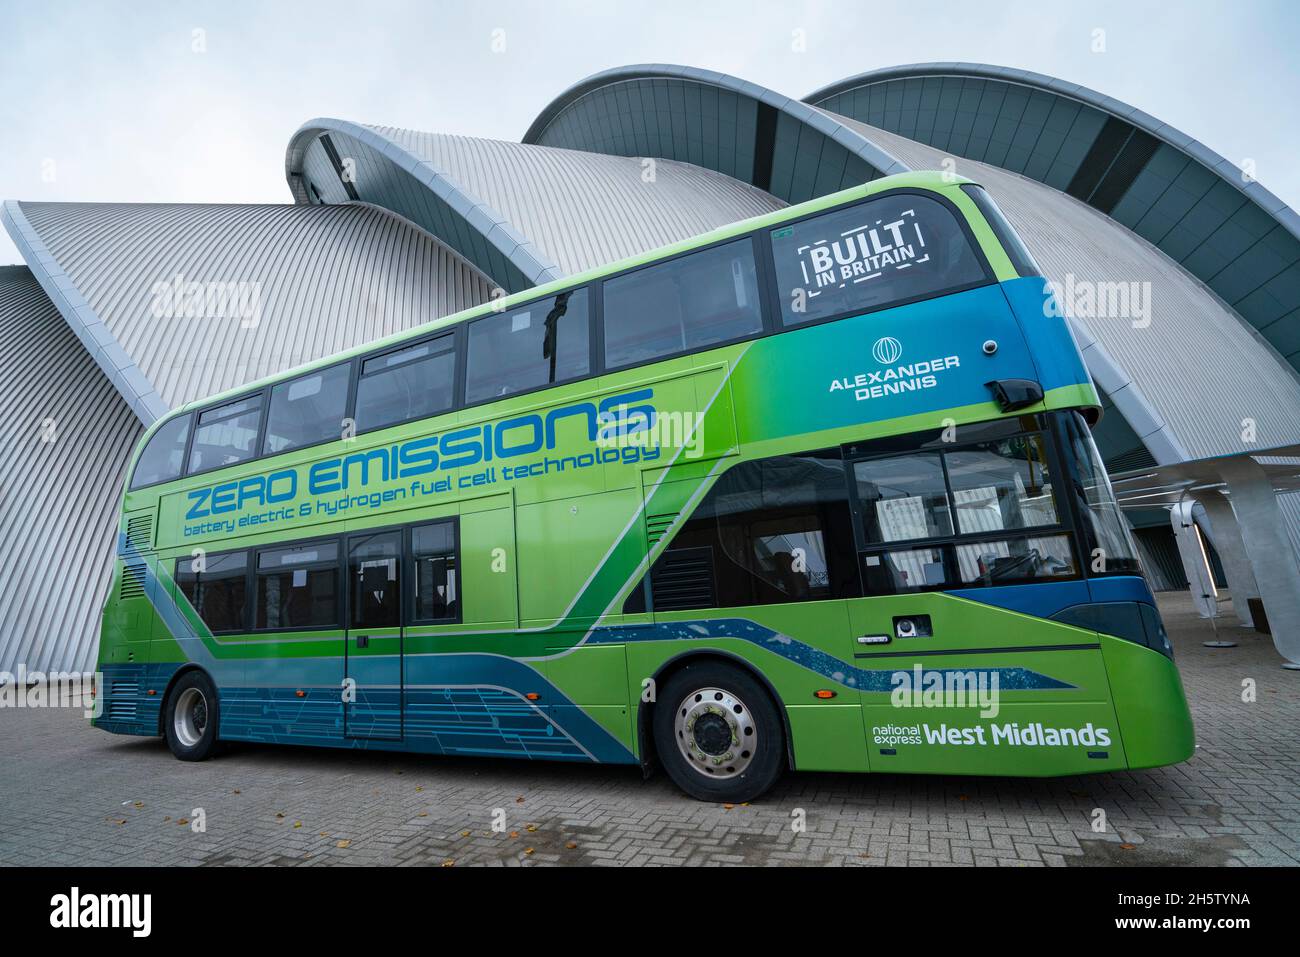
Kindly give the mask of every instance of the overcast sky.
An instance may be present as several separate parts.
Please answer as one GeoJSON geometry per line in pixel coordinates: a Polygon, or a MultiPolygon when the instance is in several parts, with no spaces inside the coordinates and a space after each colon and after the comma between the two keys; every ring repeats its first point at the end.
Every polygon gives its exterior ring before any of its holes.
{"type": "MultiPolygon", "coordinates": [[[[699,0],[480,2],[329,2],[24,2],[0,0],[0,199],[165,202],[289,202],[283,155],[290,135],[307,119],[322,116],[517,141],[541,109],[571,83],[607,67],[644,62],[681,63],[728,72],[797,98],[841,77],[875,68],[921,61],[964,60],[1025,68],[1077,82],[1134,105],[1201,140],[1234,162],[1254,160],[1258,181],[1294,207],[1300,207],[1300,110],[1300,5],[1291,0],[1222,3],[1118,2],[785,2],[699,0]],[[1105,53],[1092,51],[1097,29],[1104,30],[1105,53]],[[795,30],[803,31],[807,49],[793,50],[795,30]]],[[[21,261],[7,235],[0,229],[0,264],[21,261]]]]}

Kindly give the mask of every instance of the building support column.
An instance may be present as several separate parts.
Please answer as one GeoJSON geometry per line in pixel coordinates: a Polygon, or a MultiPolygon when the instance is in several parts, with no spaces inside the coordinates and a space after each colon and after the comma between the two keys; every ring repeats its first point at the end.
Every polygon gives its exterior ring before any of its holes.
{"type": "Polygon", "coordinates": [[[1262,467],[1247,455],[1225,460],[1218,465],[1219,473],[1226,482],[1246,553],[1249,559],[1276,650],[1293,666],[1300,666],[1300,563],[1288,535],[1272,484],[1262,467]]]}
{"type": "Polygon", "coordinates": [[[1172,506],[1170,521],[1185,574],[1189,583],[1189,589],[1198,612],[1202,618],[1216,618],[1218,614],[1217,599],[1211,571],[1199,537],[1199,532],[1193,517],[1194,500],[1184,499],[1172,506]]]}
{"type": "Polygon", "coordinates": [[[1249,608],[1249,599],[1260,597],[1259,592],[1241,535],[1239,526],[1228,498],[1219,490],[1210,489],[1197,493],[1197,499],[1204,508],[1211,526],[1211,538],[1226,573],[1235,611],[1243,627],[1252,628],[1255,624],[1249,608]]]}

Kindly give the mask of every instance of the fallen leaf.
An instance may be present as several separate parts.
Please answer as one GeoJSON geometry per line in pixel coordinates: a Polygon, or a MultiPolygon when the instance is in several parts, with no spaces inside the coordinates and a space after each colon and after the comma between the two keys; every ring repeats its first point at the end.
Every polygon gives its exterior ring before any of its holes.
{"type": "Polygon", "coordinates": [[[536,832],[539,827],[535,824],[528,824],[525,829],[529,832],[536,832]]]}
{"type": "Polygon", "coordinates": [[[422,792],[425,788],[422,786],[417,786],[415,790],[418,792],[422,792]]]}
{"type": "Polygon", "coordinates": [[[570,841],[565,843],[565,847],[568,849],[576,849],[578,845],[576,842],[570,841]]]}
{"type": "Polygon", "coordinates": [[[428,816],[428,812],[426,811],[422,811],[417,814],[418,817],[426,817],[428,816]]]}
{"type": "Polygon", "coordinates": [[[114,819],[110,818],[109,820],[119,826],[127,824],[127,819],[114,819]]]}
{"type": "Polygon", "coordinates": [[[525,855],[532,855],[534,852],[534,848],[529,847],[524,850],[525,855]]]}
{"type": "Polygon", "coordinates": [[[319,832],[319,836],[323,838],[326,838],[330,836],[328,832],[319,832]]]}
{"type": "Polygon", "coordinates": [[[451,867],[455,866],[455,859],[447,859],[442,863],[441,867],[451,867]]]}
{"type": "Polygon", "coordinates": [[[521,796],[516,798],[516,802],[514,803],[522,803],[524,802],[524,798],[525,797],[521,796]]]}
{"type": "Polygon", "coordinates": [[[302,827],[302,822],[300,821],[295,821],[293,825],[294,830],[302,827]]]}
{"type": "Polygon", "coordinates": [[[277,812],[275,816],[276,816],[277,819],[284,819],[285,815],[281,812],[277,812]]]}
{"type": "Polygon", "coordinates": [[[462,830],[464,831],[460,832],[462,837],[469,837],[471,833],[469,830],[462,830]]]}
{"type": "Polygon", "coordinates": [[[726,803],[722,806],[725,810],[729,810],[733,809],[735,805],[730,803],[726,803]]]}
{"type": "Polygon", "coordinates": [[[1135,849],[1135,845],[1128,843],[1123,843],[1119,845],[1121,849],[1127,850],[1131,850],[1135,849]]]}
{"type": "Polygon", "coordinates": [[[351,840],[345,839],[344,840],[340,840],[336,843],[336,847],[341,849],[345,849],[349,847],[351,843],[351,840]]]}
{"type": "Polygon", "coordinates": [[[143,802],[139,801],[133,802],[133,808],[140,809],[144,807],[143,802]]]}
{"type": "Polygon", "coordinates": [[[509,833],[509,837],[514,838],[518,838],[519,836],[519,832],[517,831],[512,831],[509,833]]]}
{"type": "Polygon", "coordinates": [[[240,794],[242,793],[240,789],[234,789],[232,793],[235,794],[240,794]]]}
{"type": "Polygon", "coordinates": [[[175,822],[179,825],[187,825],[190,821],[186,818],[180,818],[175,822]]]}

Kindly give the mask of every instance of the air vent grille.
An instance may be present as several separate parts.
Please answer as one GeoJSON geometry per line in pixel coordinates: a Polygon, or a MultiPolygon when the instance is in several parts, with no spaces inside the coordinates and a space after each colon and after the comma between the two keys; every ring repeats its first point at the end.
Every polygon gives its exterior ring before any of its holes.
{"type": "Polygon", "coordinates": [[[661,541],[678,517],[679,512],[648,515],[646,519],[648,540],[651,547],[661,541]]]}
{"type": "Polygon", "coordinates": [[[128,563],[124,565],[120,582],[119,597],[123,599],[139,598],[145,596],[146,567],[144,563],[128,563]]]}
{"type": "Polygon", "coordinates": [[[149,550],[152,546],[153,520],[153,513],[144,513],[129,518],[127,522],[126,535],[129,545],[138,550],[149,550]]]}
{"type": "Polygon", "coordinates": [[[713,550],[709,546],[669,550],[655,564],[651,578],[651,584],[655,611],[664,611],[716,607],[713,567],[713,550]]]}

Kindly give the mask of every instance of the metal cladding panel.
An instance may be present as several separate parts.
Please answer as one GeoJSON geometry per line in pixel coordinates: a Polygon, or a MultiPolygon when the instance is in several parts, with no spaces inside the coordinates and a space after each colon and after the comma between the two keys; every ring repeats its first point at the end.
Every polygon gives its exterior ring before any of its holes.
{"type": "Polygon", "coordinates": [[[100,609],[111,579],[123,472],[143,427],[26,267],[0,267],[0,394],[6,407],[0,419],[0,568],[5,584],[0,591],[0,670],[14,674],[20,663],[29,671],[88,671],[94,668],[100,609]]]}
{"type": "Polygon", "coordinates": [[[661,159],[648,164],[637,158],[375,126],[374,131],[435,167],[494,210],[519,234],[529,239],[566,274],[575,273],[696,235],[730,223],[781,208],[786,203],[730,176],[684,163],[661,159]]]}
{"type": "Polygon", "coordinates": [[[1293,546],[1300,556],[1300,492],[1290,492],[1277,495],[1278,505],[1282,515],[1293,546]]]}
{"type": "Polygon", "coordinates": [[[62,275],[78,291],[123,351],[122,364],[136,368],[171,408],[487,301],[494,283],[424,231],[386,211],[367,205],[225,205],[21,203],[20,207],[62,275]],[[200,298],[193,293],[214,289],[228,296],[200,298]]]}
{"type": "MultiPolygon", "coordinates": [[[[1150,283],[1150,324],[1143,327],[1128,317],[1104,318],[1073,316],[1122,368],[1191,459],[1300,442],[1300,380],[1270,345],[1200,282],[1147,241],[1086,204],[1037,181],[994,166],[958,158],[888,132],[855,124],[915,169],[946,169],[945,160],[955,162],[955,172],[985,185],[1028,246],[1046,276],[1068,290],[1070,283],[1150,283]],[[1255,442],[1243,443],[1243,430],[1250,420],[1255,424],[1255,442]]],[[[1145,440],[1151,435],[1123,404],[1123,395],[1111,390],[1111,398],[1145,440]]]]}
{"type": "Polygon", "coordinates": [[[1268,340],[1293,368],[1300,370],[1300,216],[1236,165],[1186,134],[1122,102],[1080,86],[1024,70],[969,63],[927,63],[881,69],[837,82],[808,96],[807,102],[952,154],[1018,173],[1074,196],[1134,231],[1203,283],[1268,340]]]}
{"type": "Polygon", "coordinates": [[[524,136],[524,143],[631,157],[652,157],[675,160],[714,170],[752,185],[788,203],[800,202],[907,169],[883,148],[819,110],[759,86],[721,73],[674,65],[652,64],[615,68],[586,78],[548,104],[524,136]]]}

